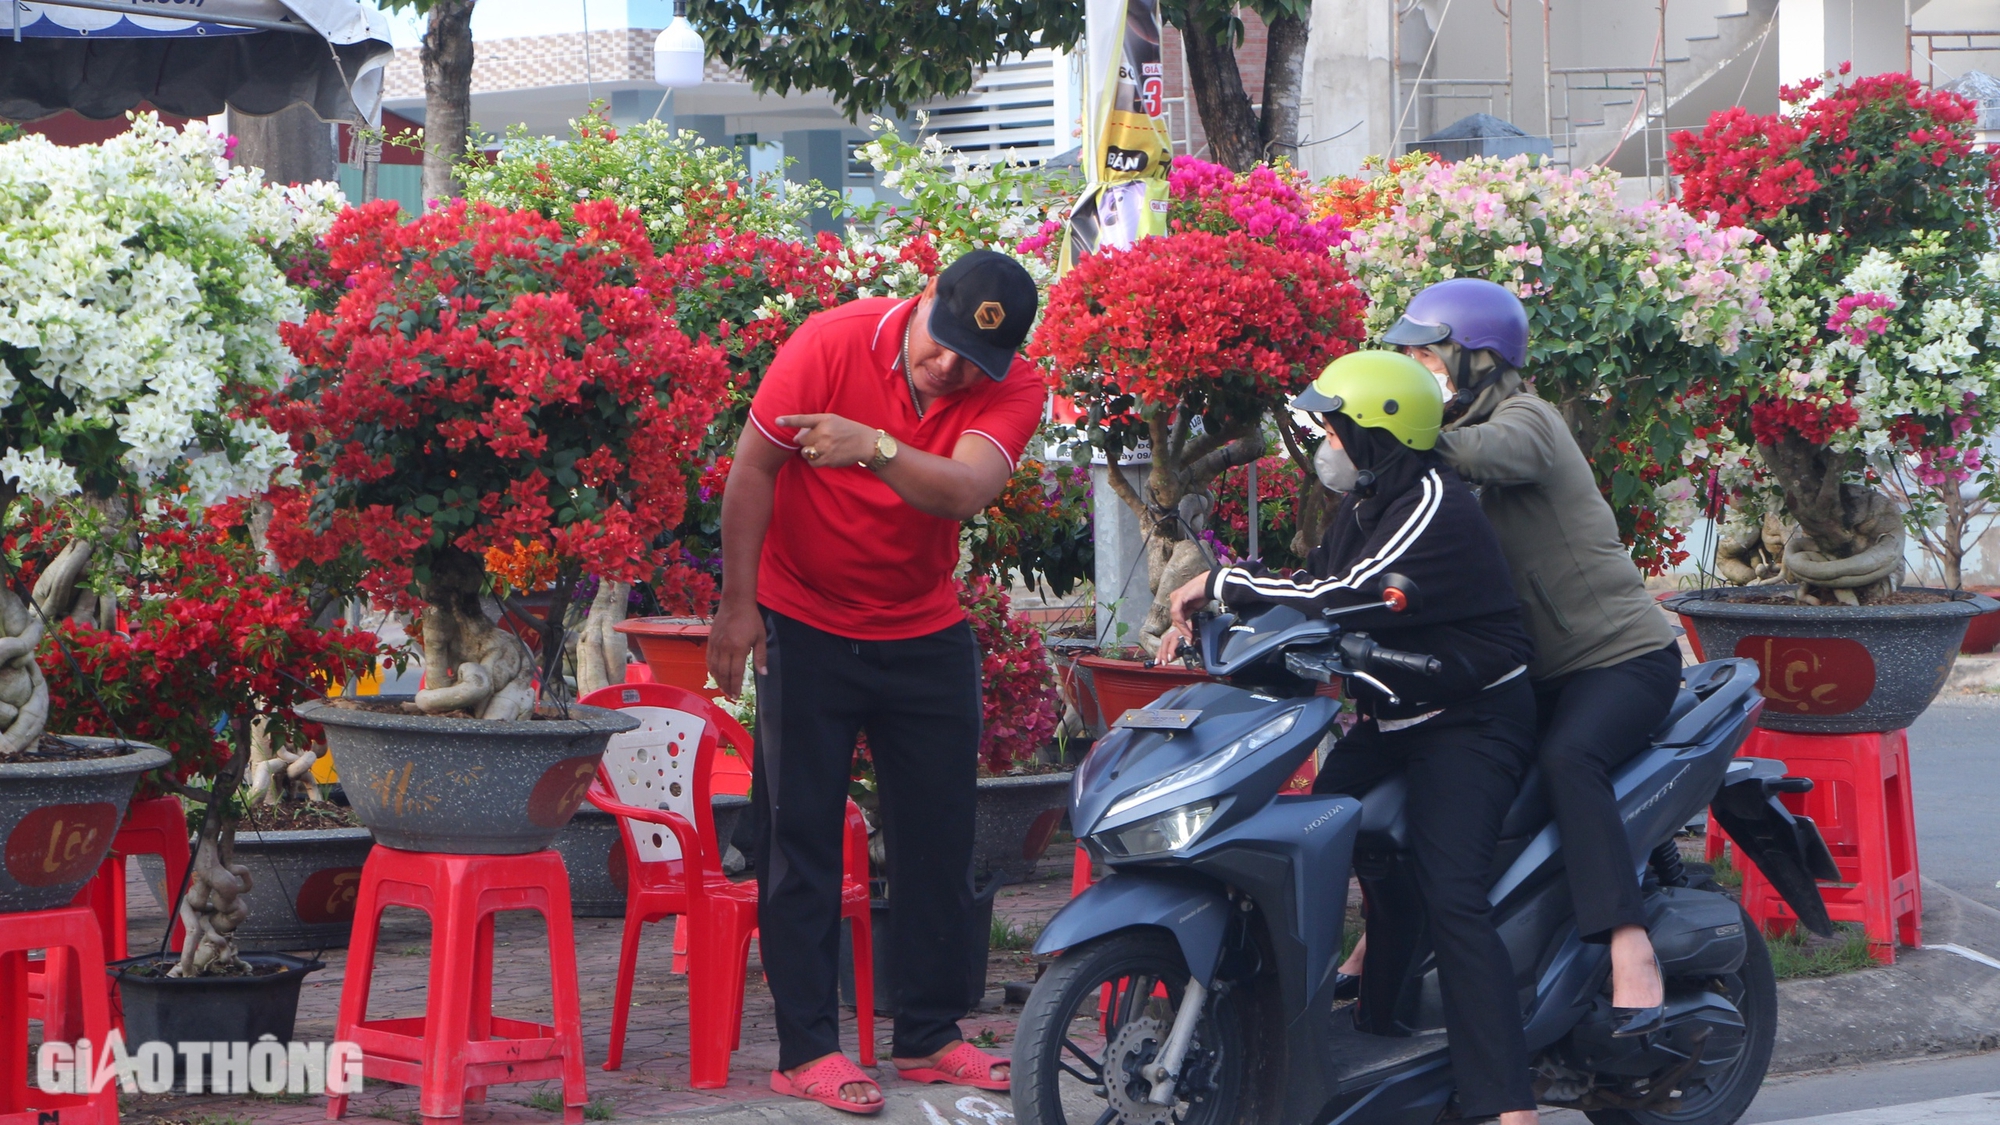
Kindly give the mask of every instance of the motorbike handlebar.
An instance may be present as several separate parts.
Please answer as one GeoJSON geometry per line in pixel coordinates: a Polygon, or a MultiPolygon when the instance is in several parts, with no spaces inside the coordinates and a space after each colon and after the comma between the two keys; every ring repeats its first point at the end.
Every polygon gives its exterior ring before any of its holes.
{"type": "Polygon", "coordinates": [[[1365,634],[1350,633],[1340,639],[1341,653],[1353,667],[1361,670],[1392,668],[1427,677],[1436,676],[1442,671],[1442,662],[1434,656],[1392,649],[1379,645],[1365,634]]]}
{"type": "Polygon", "coordinates": [[[1378,666],[1385,665],[1428,677],[1438,675],[1442,670],[1442,663],[1434,656],[1377,647],[1372,654],[1369,662],[1378,666]]]}

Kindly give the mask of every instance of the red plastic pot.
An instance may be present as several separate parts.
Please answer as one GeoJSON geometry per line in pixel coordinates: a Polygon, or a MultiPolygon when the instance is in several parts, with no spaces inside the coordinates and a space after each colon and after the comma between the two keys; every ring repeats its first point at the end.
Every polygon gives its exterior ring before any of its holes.
{"type": "MultiPolygon", "coordinates": [[[[1985,654],[1993,652],[1996,646],[2000,646],[2000,609],[1973,618],[1968,625],[1966,635],[1959,650],[1963,654],[1985,654]]],[[[1975,592],[2000,599],[2000,587],[1975,587],[1975,592]]]]}
{"type": "Polygon", "coordinates": [[[1140,662],[1089,655],[1078,658],[1077,665],[1089,672],[1102,718],[1107,725],[1114,722],[1129,709],[1146,707],[1168,690],[1189,684],[1213,681],[1212,677],[1177,664],[1149,668],[1140,662]]]}
{"type": "Polygon", "coordinates": [[[615,624],[614,629],[635,639],[655,682],[679,686],[711,699],[720,699],[720,690],[710,687],[706,653],[711,624],[704,619],[665,617],[629,618],[615,624]]]}
{"type": "MultiPolygon", "coordinates": [[[[1692,621],[1684,615],[1676,614],[1697,663],[1706,660],[1695,626],[1692,621]]],[[[1681,590],[1668,590],[1655,594],[1656,602],[1664,602],[1685,592],[1681,590]]]]}

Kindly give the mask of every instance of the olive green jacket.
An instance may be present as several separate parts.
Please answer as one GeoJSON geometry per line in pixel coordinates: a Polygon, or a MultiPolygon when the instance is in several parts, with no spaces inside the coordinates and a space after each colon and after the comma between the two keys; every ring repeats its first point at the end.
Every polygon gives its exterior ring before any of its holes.
{"type": "Polygon", "coordinates": [[[1523,386],[1518,375],[1510,373],[1440,436],[1439,450],[1452,468],[1479,488],[1481,506],[1497,532],[1536,650],[1528,672],[1534,682],[1613,665],[1675,643],[1675,634],[1651,597],[1619,534],[1613,512],[1597,486],[1588,462],[1556,409],[1523,386]]]}

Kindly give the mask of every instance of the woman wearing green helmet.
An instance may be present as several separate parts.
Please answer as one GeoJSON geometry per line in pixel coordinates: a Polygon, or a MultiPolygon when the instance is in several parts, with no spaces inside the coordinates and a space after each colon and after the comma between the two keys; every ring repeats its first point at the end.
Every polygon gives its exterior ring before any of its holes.
{"type": "MultiPolygon", "coordinates": [[[[1376,601],[1384,574],[1404,574],[1423,591],[1423,603],[1402,614],[1365,614],[1349,620],[1387,646],[1437,656],[1444,668],[1436,677],[1381,671],[1394,696],[1355,684],[1359,721],[1328,755],[1315,790],[1355,794],[1398,772],[1408,777],[1411,842],[1440,978],[1459,1113],[1469,1120],[1498,1116],[1503,1125],[1531,1125],[1537,1115],[1510,961],[1491,917],[1486,881],[1504,819],[1534,752],[1534,701],[1524,672],[1532,650],[1498,539],[1471,491],[1436,451],[1444,406],[1439,386],[1418,362],[1394,352],[1373,351],[1338,358],[1292,405],[1324,418],[1330,435],[1315,464],[1323,480],[1345,494],[1321,546],[1310,555],[1307,571],[1285,577],[1242,566],[1217,567],[1174,592],[1175,628],[1162,638],[1162,660],[1190,637],[1189,614],[1213,599],[1237,609],[1269,601],[1330,609],[1376,601]]],[[[1382,983],[1362,996],[1363,1011],[1391,1012],[1409,944],[1381,941],[1366,979],[1382,983]]]]}

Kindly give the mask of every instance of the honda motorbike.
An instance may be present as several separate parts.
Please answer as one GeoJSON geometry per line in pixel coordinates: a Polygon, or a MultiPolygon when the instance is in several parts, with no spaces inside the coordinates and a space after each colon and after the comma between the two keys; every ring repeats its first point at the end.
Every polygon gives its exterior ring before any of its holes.
{"type": "MultiPolygon", "coordinates": [[[[1338,727],[1342,706],[1318,687],[1359,680],[1390,694],[1375,674],[1388,667],[1435,675],[1434,656],[1390,650],[1342,624],[1355,614],[1406,609],[1419,592],[1392,576],[1374,603],[1314,614],[1283,606],[1200,620],[1199,659],[1221,681],[1180,687],[1120,717],[1075,771],[1069,812],[1075,835],[1109,871],[1049,922],[1035,947],[1048,961],[1021,1014],[1013,1055],[1013,1108],[1024,1125],[1429,1125],[1456,1117],[1439,988],[1409,848],[1404,781],[1393,778],[1360,795],[1286,793],[1286,783],[1338,727]],[[1358,1005],[1333,999],[1351,871],[1365,887],[1370,942],[1392,942],[1402,973],[1365,975],[1358,1005]]],[[[1584,1111],[1597,1125],[1732,1125],[1756,1096],[1773,1050],[1776,984],[1764,938],[1735,902],[1690,878],[1674,839],[1704,808],[1814,932],[1832,932],[1815,880],[1838,874],[1817,828],[1778,799],[1811,787],[1774,761],[1735,757],[1763,707],[1753,661],[1731,658],[1695,665],[1649,747],[1614,773],[1615,793],[1644,887],[1648,926],[1666,983],[1665,1026],[1643,1037],[1614,1038],[1607,946],[1580,940],[1543,780],[1531,769],[1505,819],[1488,895],[1514,971],[1540,1102],[1584,1111]]]]}

